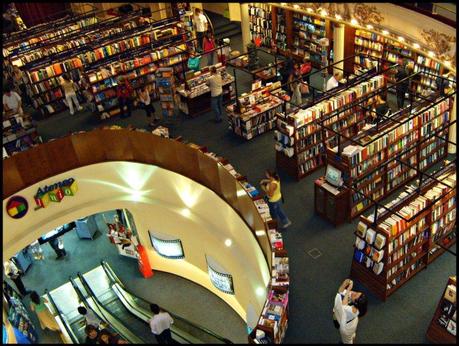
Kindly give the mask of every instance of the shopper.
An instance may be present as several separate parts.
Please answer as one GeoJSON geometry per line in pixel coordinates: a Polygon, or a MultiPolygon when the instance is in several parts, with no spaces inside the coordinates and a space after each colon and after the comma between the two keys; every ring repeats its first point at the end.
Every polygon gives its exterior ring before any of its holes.
{"type": "Polygon", "coordinates": [[[125,340],[124,340],[117,334],[112,333],[106,329],[102,329],[99,333],[98,338],[98,343],[101,344],[126,344],[129,343],[125,340]]]}
{"type": "Polygon", "coordinates": [[[343,76],[341,72],[335,72],[331,78],[327,81],[326,87],[326,91],[328,91],[333,89],[339,86],[339,82],[342,78],[343,76]]]}
{"type": "Polygon", "coordinates": [[[85,330],[86,337],[85,342],[85,344],[96,344],[98,343],[99,333],[98,329],[95,326],[91,325],[86,325],[85,330]]]}
{"type": "MultiPolygon", "coordinates": [[[[299,65],[298,67],[298,71],[295,67],[294,69],[290,75],[288,80],[291,96],[292,94],[291,102],[296,105],[301,105],[302,103],[302,98],[300,86],[299,73],[299,65]]],[[[296,67],[299,64],[295,64],[296,67]]]]}
{"type": "Polygon", "coordinates": [[[25,104],[27,104],[31,105],[31,102],[29,97],[27,93],[26,82],[26,78],[27,78],[23,72],[22,72],[18,66],[14,65],[13,68],[13,78],[14,84],[19,92],[20,92],[22,98],[24,98],[25,104]]]}
{"type": "Polygon", "coordinates": [[[202,47],[203,42],[204,34],[208,31],[209,27],[208,21],[206,16],[203,14],[201,9],[197,8],[195,8],[194,22],[196,31],[196,36],[198,44],[198,49],[201,53],[202,52],[203,46],[202,47]]]}
{"type": "Polygon", "coordinates": [[[219,45],[223,46],[219,49],[218,50],[217,54],[218,62],[220,62],[224,65],[225,65],[227,60],[230,58],[231,50],[230,44],[230,40],[229,38],[225,38],[221,40],[221,44],[219,45]]]}
{"type": "Polygon", "coordinates": [[[214,48],[215,50],[215,41],[213,36],[211,32],[206,32],[204,37],[203,40],[203,50],[206,55],[207,59],[207,66],[214,65],[215,58],[214,60],[215,53],[214,48]]]}
{"type": "Polygon", "coordinates": [[[66,256],[66,251],[64,247],[63,240],[58,237],[51,239],[49,242],[50,245],[56,253],[57,256],[56,259],[57,260],[66,256]]]}
{"type": "Polygon", "coordinates": [[[263,179],[260,183],[262,190],[266,192],[266,197],[270,212],[272,218],[278,221],[279,225],[281,229],[285,229],[293,223],[288,219],[288,218],[282,208],[281,204],[283,201],[281,190],[280,178],[276,171],[266,170],[265,175],[267,179],[263,179]]]}
{"type": "Polygon", "coordinates": [[[369,122],[373,124],[379,123],[385,119],[389,116],[391,112],[390,108],[387,103],[385,97],[381,94],[377,94],[375,97],[375,105],[371,112],[371,116],[369,122]]]}
{"type": "Polygon", "coordinates": [[[155,109],[151,101],[149,90],[147,85],[142,88],[141,89],[139,93],[139,99],[141,107],[144,109],[148,118],[151,119],[152,115],[153,115],[153,121],[148,124],[150,126],[155,126],[155,122],[160,122],[160,118],[158,114],[156,117],[155,110],[155,109]]]}
{"type": "Polygon", "coordinates": [[[154,315],[149,321],[152,333],[154,334],[159,344],[171,344],[175,343],[171,336],[170,327],[174,322],[171,316],[166,312],[161,310],[158,305],[154,304],[150,304],[150,308],[154,315]]]}
{"type": "Polygon", "coordinates": [[[24,285],[22,281],[21,277],[23,273],[18,268],[12,259],[8,259],[10,260],[4,262],[4,269],[5,275],[11,279],[15,284],[19,292],[23,297],[30,293],[32,292],[28,290],[27,290],[24,285]]]}
{"type": "Polygon", "coordinates": [[[120,107],[121,117],[122,118],[130,117],[132,114],[132,97],[133,89],[127,77],[125,76],[120,78],[120,81],[117,87],[117,95],[120,107]],[[125,113],[125,106],[127,109],[127,113],[125,113]]]}
{"type": "Polygon", "coordinates": [[[62,77],[61,85],[64,91],[65,99],[70,110],[70,114],[74,116],[74,105],[79,111],[83,110],[83,109],[79,103],[79,102],[76,95],[76,89],[77,87],[73,80],[70,78],[68,74],[63,74],[62,77]]]}
{"type": "Polygon", "coordinates": [[[409,85],[408,72],[403,59],[399,59],[398,64],[395,75],[396,83],[396,91],[397,103],[398,109],[402,109],[404,105],[405,97],[405,95],[409,88],[409,85]]]}
{"type": "Polygon", "coordinates": [[[11,84],[7,84],[4,88],[3,101],[3,105],[4,111],[11,111],[16,114],[18,114],[22,116],[24,113],[22,107],[22,100],[20,96],[17,92],[13,91],[13,87],[11,84]]]}
{"type": "Polygon", "coordinates": [[[86,325],[91,325],[97,328],[102,322],[100,318],[98,318],[96,314],[90,309],[89,310],[85,307],[83,306],[79,306],[77,309],[79,313],[83,316],[84,316],[86,325]]]}
{"type": "Polygon", "coordinates": [[[335,298],[333,312],[335,326],[339,329],[341,337],[342,343],[347,344],[353,344],[356,336],[356,332],[359,320],[359,317],[362,317],[366,314],[368,301],[365,295],[361,292],[352,291],[353,285],[353,281],[346,278],[339,288],[335,298]]]}
{"type": "Polygon", "coordinates": [[[303,81],[306,81],[309,86],[310,82],[310,74],[312,70],[312,65],[310,61],[307,57],[304,57],[303,62],[301,65],[300,70],[300,72],[303,77],[303,81]]]}
{"type": "Polygon", "coordinates": [[[210,88],[211,94],[211,103],[212,109],[215,114],[215,122],[218,123],[222,122],[223,106],[223,83],[221,75],[218,73],[216,67],[212,66],[210,69],[211,76],[209,78],[207,82],[210,88]]]}
{"type": "Polygon", "coordinates": [[[46,305],[48,302],[46,298],[40,297],[36,291],[32,291],[30,294],[31,303],[30,304],[30,309],[35,312],[37,316],[40,323],[40,326],[42,330],[48,329],[52,331],[59,331],[60,329],[57,324],[55,319],[49,310],[46,305]]]}
{"type": "Polygon", "coordinates": [[[96,106],[94,102],[94,96],[91,91],[91,86],[90,84],[84,76],[83,75],[80,79],[79,84],[80,89],[84,98],[86,102],[87,107],[93,112],[97,111],[96,110],[96,106]]]}

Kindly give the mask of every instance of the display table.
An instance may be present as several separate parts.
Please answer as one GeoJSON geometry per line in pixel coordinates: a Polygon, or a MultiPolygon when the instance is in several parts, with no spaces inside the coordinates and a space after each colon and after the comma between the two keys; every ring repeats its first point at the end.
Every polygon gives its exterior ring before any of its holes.
{"type": "Polygon", "coordinates": [[[36,129],[32,124],[30,115],[24,114],[21,116],[17,113],[8,112],[3,114],[3,147],[8,155],[12,155],[13,153],[25,150],[35,144],[41,143],[41,140],[36,129]]]}
{"type": "Polygon", "coordinates": [[[96,222],[94,218],[94,216],[88,216],[90,217],[80,219],[75,221],[77,233],[80,239],[90,239],[92,240],[95,233],[98,230],[96,222]]]}
{"type": "Polygon", "coordinates": [[[325,177],[321,177],[315,181],[315,212],[328,220],[336,226],[349,220],[348,209],[349,211],[349,189],[335,189],[325,181],[325,177]]]}

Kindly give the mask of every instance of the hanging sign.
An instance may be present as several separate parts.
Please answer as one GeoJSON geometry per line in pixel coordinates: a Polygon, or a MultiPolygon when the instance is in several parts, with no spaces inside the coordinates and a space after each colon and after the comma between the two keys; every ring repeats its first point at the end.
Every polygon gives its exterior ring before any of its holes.
{"type": "Polygon", "coordinates": [[[38,190],[34,198],[37,205],[35,210],[47,207],[50,202],[59,202],[66,196],[74,196],[78,189],[77,183],[73,178],[69,178],[58,183],[40,188],[38,190]]]}
{"type": "Polygon", "coordinates": [[[19,196],[12,196],[8,201],[6,205],[6,210],[8,215],[13,218],[17,219],[21,218],[26,215],[26,214],[28,210],[28,204],[27,200],[23,197],[19,196]]]}

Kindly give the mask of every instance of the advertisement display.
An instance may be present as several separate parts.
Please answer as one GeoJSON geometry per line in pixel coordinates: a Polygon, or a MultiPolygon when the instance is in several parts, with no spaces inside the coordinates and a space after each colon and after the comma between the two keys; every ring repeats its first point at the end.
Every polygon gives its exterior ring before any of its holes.
{"type": "Polygon", "coordinates": [[[211,262],[207,256],[206,257],[207,263],[209,276],[210,280],[215,287],[221,291],[228,294],[235,294],[234,290],[233,281],[232,275],[222,272],[223,271],[214,267],[218,266],[208,263],[211,262]]]}
{"type": "Polygon", "coordinates": [[[185,257],[181,241],[180,239],[168,240],[160,239],[152,235],[150,231],[149,232],[150,239],[153,247],[157,253],[163,257],[171,259],[182,259],[185,257]]]}

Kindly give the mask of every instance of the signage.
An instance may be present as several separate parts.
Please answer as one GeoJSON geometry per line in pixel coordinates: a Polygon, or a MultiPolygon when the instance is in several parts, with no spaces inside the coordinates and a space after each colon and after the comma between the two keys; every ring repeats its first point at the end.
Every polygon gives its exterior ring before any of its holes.
{"type": "Polygon", "coordinates": [[[23,197],[19,196],[12,196],[8,201],[6,205],[6,210],[8,215],[13,218],[18,219],[19,219],[26,215],[26,214],[28,210],[28,204],[27,200],[23,197]]]}
{"type": "Polygon", "coordinates": [[[155,237],[149,232],[151,242],[153,247],[157,253],[163,257],[171,259],[182,259],[185,257],[181,241],[180,239],[169,240],[165,240],[161,239],[155,237]]]}
{"type": "Polygon", "coordinates": [[[59,202],[66,196],[73,196],[78,191],[78,187],[76,181],[72,178],[70,178],[55,184],[39,188],[34,198],[37,205],[35,209],[44,208],[48,206],[50,202],[59,202]]]}
{"type": "Polygon", "coordinates": [[[216,288],[225,293],[230,294],[234,294],[233,282],[232,275],[224,273],[219,272],[214,269],[208,264],[208,269],[209,277],[212,283],[216,288]]]}

